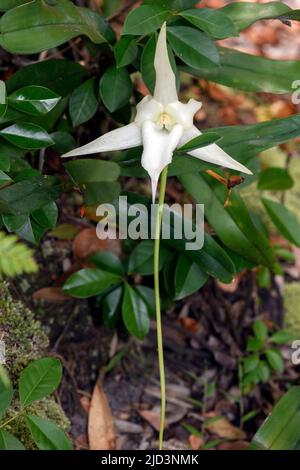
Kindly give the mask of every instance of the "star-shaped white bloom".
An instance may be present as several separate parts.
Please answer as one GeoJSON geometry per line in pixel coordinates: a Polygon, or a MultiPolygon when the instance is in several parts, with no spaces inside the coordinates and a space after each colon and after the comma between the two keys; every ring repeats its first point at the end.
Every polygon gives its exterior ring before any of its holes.
{"type": "MultiPolygon", "coordinates": [[[[141,164],[151,177],[153,201],[155,197],[159,177],[162,171],[171,161],[175,150],[201,134],[199,130],[193,124],[194,115],[201,108],[202,103],[192,99],[186,104],[179,102],[176,87],[176,79],[169,60],[166,35],[166,23],[163,24],[159,35],[156,50],[154,63],[156,74],[156,83],[153,97],[148,94],[137,106],[137,114],[134,122],[126,126],[113,130],[88,144],[66,153],[61,157],[70,157],[110,151],[123,150],[143,145],[143,151],[141,164]]],[[[245,173],[252,174],[246,167],[232,158],[216,144],[212,144],[187,153],[192,156],[205,161],[245,173]]]]}

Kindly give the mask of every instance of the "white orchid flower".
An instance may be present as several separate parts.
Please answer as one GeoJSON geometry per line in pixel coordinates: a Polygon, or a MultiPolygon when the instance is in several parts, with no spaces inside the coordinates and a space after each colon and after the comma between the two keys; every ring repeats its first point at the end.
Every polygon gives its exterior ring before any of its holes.
{"type": "MultiPolygon", "coordinates": [[[[128,125],[110,132],[83,146],[62,155],[62,157],[67,157],[127,149],[143,145],[143,151],[141,163],[143,167],[148,173],[151,179],[153,200],[154,202],[159,178],[162,171],[172,160],[173,154],[176,148],[180,147],[201,134],[199,130],[193,124],[194,115],[201,108],[202,103],[192,99],[186,105],[178,100],[175,75],[170,64],[168,52],[166,34],[166,23],[164,23],[159,34],[156,50],[154,63],[156,74],[156,83],[153,97],[149,95],[143,98],[137,106],[137,114],[134,122],[128,125]]],[[[212,144],[187,153],[201,160],[249,174],[253,174],[246,167],[232,158],[216,144],[212,144]]]]}

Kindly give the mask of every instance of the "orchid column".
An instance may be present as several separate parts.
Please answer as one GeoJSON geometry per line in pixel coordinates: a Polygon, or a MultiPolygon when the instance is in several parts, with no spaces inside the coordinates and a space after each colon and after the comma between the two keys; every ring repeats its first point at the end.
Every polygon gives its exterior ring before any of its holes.
{"type": "MultiPolygon", "coordinates": [[[[137,113],[134,122],[128,125],[109,132],[88,144],[66,153],[62,157],[69,157],[127,149],[143,145],[141,164],[148,173],[151,179],[152,191],[152,201],[155,202],[158,181],[161,175],[159,203],[157,214],[154,262],[154,275],[157,327],[157,332],[159,363],[161,387],[161,413],[159,446],[162,450],[165,415],[165,383],[162,328],[161,319],[159,285],[159,254],[162,214],[167,178],[167,167],[171,163],[174,151],[189,141],[202,134],[193,124],[194,115],[201,108],[202,103],[192,99],[186,104],[179,102],[176,87],[176,79],[169,60],[166,33],[166,22],[162,27],[158,38],[154,63],[156,74],[156,83],[153,97],[148,94],[137,106],[137,113]]],[[[211,163],[249,174],[252,174],[246,167],[233,159],[216,144],[212,144],[189,152],[191,156],[211,163]]]]}

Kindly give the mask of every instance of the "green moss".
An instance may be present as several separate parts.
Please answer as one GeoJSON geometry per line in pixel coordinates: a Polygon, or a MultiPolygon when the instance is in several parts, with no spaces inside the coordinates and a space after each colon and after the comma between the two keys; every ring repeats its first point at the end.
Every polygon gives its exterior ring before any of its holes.
{"type": "Polygon", "coordinates": [[[300,337],[300,284],[297,282],[293,282],[285,285],[284,294],[285,321],[285,325],[295,337],[300,337]]]}
{"type": "MultiPolygon", "coordinates": [[[[14,300],[5,281],[0,284],[0,337],[5,341],[6,351],[6,362],[5,367],[9,375],[14,388],[16,389],[21,371],[33,360],[46,355],[49,344],[48,338],[44,332],[40,323],[36,320],[32,311],[25,306],[22,302],[14,300]]],[[[25,445],[26,449],[34,449],[36,448],[26,424],[26,418],[20,414],[20,408],[16,392],[16,397],[11,406],[2,420],[3,423],[16,416],[16,418],[6,425],[4,429],[10,432],[18,438],[25,445]]],[[[29,413],[51,420],[64,430],[69,432],[70,424],[60,405],[55,402],[54,398],[50,397],[39,401],[30,405],[26,410],[29,413]]]]}

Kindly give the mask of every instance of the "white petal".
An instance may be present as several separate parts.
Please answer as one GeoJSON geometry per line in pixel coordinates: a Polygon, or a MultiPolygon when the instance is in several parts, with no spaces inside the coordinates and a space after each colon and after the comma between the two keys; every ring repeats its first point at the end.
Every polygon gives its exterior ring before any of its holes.
{"type": "Polygon", "coordinates": [[[81,147],[75,149],[61,156],[64,157],[71,157],[79,155],[85,155],[103,152],[113,151],[127,149],[135,147],[142,145],[142,137],[141,128],[134,123],[128,125],[114,130],[81,147]]]}
{"type": "Polygon", "coordinates": [[[178,100],[176,85],[176,78],[171,66],[169,58],[167,44],[166,27],[166,23],[164,23],[161,29],[158,39],[157,43],[154,63],[156,74],[156,83],[155,87],[154,96],[155,100],[161,103],[165,106],[169,103],[174,102],[178,100]]]}
{"type": "Polygon", "coordinates": [[[171,131],[169,132],[163,129],[159,130],[155,124],[150,121],[146,121],[143,125],[142,129],[143,145],[144,149],[142,157],[142,166],[148,173],[151,179],[152,187],[152,193],[153,203],[154,203],[158,181],[161,172],[172,160],[173,153],[177,146],[183,134],[183,129],[181,125],[175,125],[171,131]]]}
{"type": "Polygon", "coordinates": [[[137,105],[137,114],[135,119],[135,123],[140,126],[147,120],[156,121],[158,120],[160,114],[163,113],[164,109],[163,105],[155,100],[152,96],[148,95],[141,100],[137,105]]]}
{"type": "Polygon", "coordinates": [[[182,125],[184,129],[190,129],[193,125],[194,116],[197,111],[201,109],[202,103],[197,101],[191,98],[187,104],[185,104],[178,101],[168,104],[165,110],[165,112],[171,115],[173,119],[174,117],[174,121],[182,125]]]}
{"type": "MultiPolygon", "coordinates": [[[[187,153],[192,156],[207,162],[231,169],[251,175],[252,173],[250,170],[240,163],[235,160],[231,157],[216,144],[212,144],[187,153]]],[[[195,126],[194,127],[185,132],[181,139],[179,145],[181,146],[185,144],[194,138],[202,134],[195,126]]]]}

